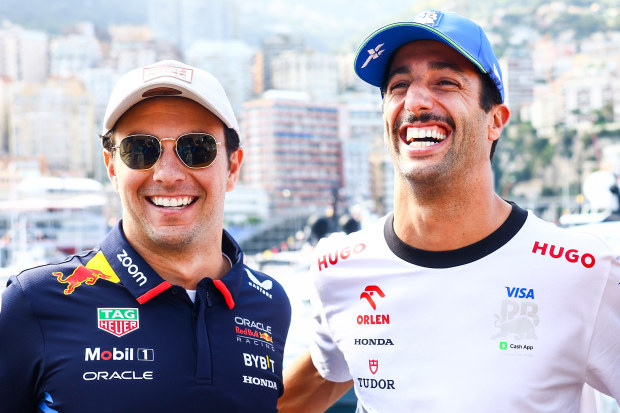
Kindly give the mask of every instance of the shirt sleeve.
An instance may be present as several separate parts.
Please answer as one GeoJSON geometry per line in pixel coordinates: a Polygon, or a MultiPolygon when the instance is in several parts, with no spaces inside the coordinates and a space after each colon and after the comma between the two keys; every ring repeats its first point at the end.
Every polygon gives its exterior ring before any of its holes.
{"type": "Polygon", "coordinates": [[[41,330],[33,314],[27,298],[19,282],[16,277],[11,277],[6,288],[2,294],[0,317],[0,413],[29,412],[34,412],[38,401],[43,398],[37,389],[41,378],[40,373],[43,360],[43,339],[41,330]]]}
{"type": "MultiPolygon", "coordinates": [[[[312,339],[310,343],[310,351],[312,360],[314,365],[323,378],[335,382],[344,382],[352,379],[345,357],[336,344],[328,324],[324,309],[324,305],[318,291],[320,288],[321,279],[318,275],[318,268],[313,264],[311,271],[313,286],[311,293],[312,315],[312,339]]],[[[317,251],[324,244],[326,240],[321,240],[317,246],[317,251]]],[[[316,255],[314,261],[316,264],[316,255]]]]}
{"type": "Polygon", "coordinates": [[[612,261],[610,272],[601,300],[593,332],[592,340],[590,346],[586,376],[586,382],[598,390],[615,398],[620,402],[620,280],[620,256],[612,261]]]}

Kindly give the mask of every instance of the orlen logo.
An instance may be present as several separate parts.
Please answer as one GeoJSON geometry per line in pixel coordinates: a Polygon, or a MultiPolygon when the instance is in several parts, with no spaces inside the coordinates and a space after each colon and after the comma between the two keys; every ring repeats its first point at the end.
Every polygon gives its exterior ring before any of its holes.
{"type": "MultiPolygon", "coordinates": [[[[371,315],[358,315],[356,320],[359,325],[389,324],[389,314],[375,314],[371,315]]],[[[365,289],[360,295],[360,299],[366,299],[371,307],[376,311],[376,304],[372,297],[376,292],[379,297],[385,297],[385,295],[379,287],[375,285],[368,285],[365,289]]]]}
{"type": "Polygon", "coordinates": [[[128,273],[132,276],[139,285],[142,286],[147,282],[146,276],[141,272],[136,264],[134,264],[132,259],[123,248],[122,253],[117,254],[117,258],[122,265],[126,268],[128,273]]]}
{"type": "Polygon", "coordinates": [[[594,256],[588,253],[581,255],[578,250],[572,249],[567,249],[566,252],[564,247],[558,247],[544,243],[542,244],[536,241],[533,247],[532,253],[539,253],[544,256],[548,251],[550,256],[557,259],[563,257],[570,263],[574,263],[581,262],[582,265],[587,268],[592,268],[595,264],[595,260],[594,256]]]}
{"type": "Polygon", "coordinates": [[[333,265],[337,264],[339,260],[345,260],[349,258],[352,254],[359,254],[366,248],[366,244],[360,243],[351,248],[350,247],[346,247],[340,251],[338,250],[332,253],[327,254],[322,257],[318,258],[318,267],[319,271],[328,268],[329,264],[333,265]]]}
{"type": "Polygon", "coordinates": [[[376,305],[372,298],[373,294],[376,293],[381,297],[385,297],[385,295],[381,289],[378,286],[374,285],[369,285],[371,286],[367,286],[360,296],[360,299],[365,298],[369,303],[373,309],[374,310],[376,310],[376,305]]]}

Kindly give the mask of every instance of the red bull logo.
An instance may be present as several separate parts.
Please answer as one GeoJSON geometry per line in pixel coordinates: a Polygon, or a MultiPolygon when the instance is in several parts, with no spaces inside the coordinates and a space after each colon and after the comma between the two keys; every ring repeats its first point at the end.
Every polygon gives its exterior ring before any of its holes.
{"type": "Polygon", "coordinates": [[[110,281],[113,277],[105,274],[98,270],[87,268],[80,264],[73,272],[73,273],[65,277],[62,272],[53,272],[52,275],[56,277],[59,283],[68,284],[64,291],[65,296],[66,295],[72,294],[76,288],[85,283],[88,285],[94,285],[98,279],[102,278],[110,281]]]}
{"type": "Polygon", "coordinates": [[[267,333],[260,333],[259,338],[260,338],[271,343],[273,343],[273,338],[267,333]]]}

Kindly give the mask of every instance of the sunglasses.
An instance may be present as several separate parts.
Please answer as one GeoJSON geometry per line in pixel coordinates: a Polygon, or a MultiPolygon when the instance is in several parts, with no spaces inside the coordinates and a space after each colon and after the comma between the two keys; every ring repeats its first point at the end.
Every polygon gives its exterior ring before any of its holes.
{"type": "Polygon", "coordinates": [[[175,142],[175,151],[179,159],[188,167],[194,169],[200,169],[209,167],[214,161],[217,155],[217,146],[223,143],[218,141],[212,135],[204,133],[187,133],[176,138],[169,138],[159,139],[155,136],[142,134],[130,135],[122,139],[118,145],[112,147],[112,149],[119,149],[120,158],[129,168],[137,170],[147,170],[152,168],[156,163],[160,157],[163,151],[161,142],[170,140],[175,142]]]}

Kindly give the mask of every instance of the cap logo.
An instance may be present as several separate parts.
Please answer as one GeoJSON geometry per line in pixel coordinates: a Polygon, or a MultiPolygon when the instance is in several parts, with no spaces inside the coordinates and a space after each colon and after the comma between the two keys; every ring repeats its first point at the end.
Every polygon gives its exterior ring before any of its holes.
{"type": "Polygon", "coordinates": [[[412,19],[412,23],[418,23],[426,25],[432,27],[437,27],[439,24],[444,14],[440,11],[434,10],[429,10],[421,13],[412,19]]]}
{"type": "Polygon", "coordinates": [[[383,47],[384,43],[381,43],[373,49],[369,49],[366,51],[370,54],[369,55],[367,59],[363,65],[362,64],[361,68],[365,68],[370,62],[370,61],[378,58],[378,57],[385,51],[380,49],[383,47]]]}
{"type": "Polygon", "coordinates": [[[190,83],[192,82],[193,74],[193,69],[180,67],[166,66],[159,66],[155,67],[148,67],[143,69],[143,81],[147,82],[157,78],[166,76],[171,77],[190,83]]]}

